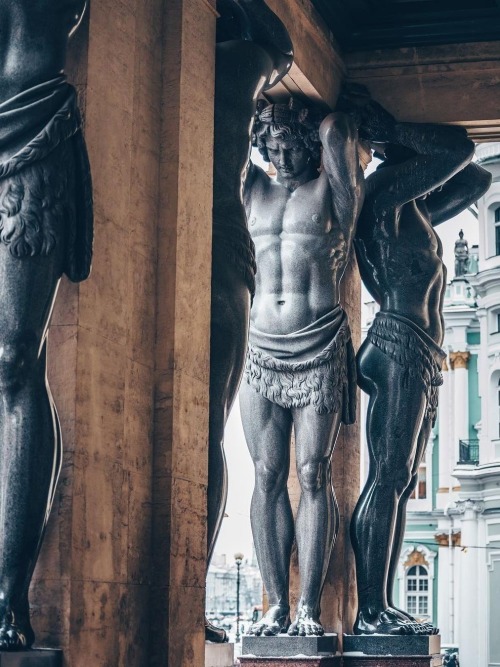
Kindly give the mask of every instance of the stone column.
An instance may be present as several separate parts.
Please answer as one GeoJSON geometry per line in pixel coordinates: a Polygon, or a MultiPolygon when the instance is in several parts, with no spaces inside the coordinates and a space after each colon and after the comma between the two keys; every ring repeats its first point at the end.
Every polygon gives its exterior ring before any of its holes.
{"type": "Polygon", "coordinates": [[[468,363],[470,356],[469,352],[454,351],[449,354],[451,367],[454,371],[454,405],[455,427],[455,440],[451,453],[455,464],[459,459],[459,440],[469,440],[469,407],[468,384],[468,363]]]}
{"type": "Polygon", "coordinates": [[[478,620],[480,615],[479,604],[484,605],[485,601],[479,599],[478,590],[478,578],[480,570],[480,550],[473,547],[478,545],[478,515],[484,511],[484,502],[476,500],[462,500],[457,503],[457,509],[461,517],[461,540],[462,548],[458,552],[460,603],[456,606],[457,616],[457,633],[456,640],[459,646],[460,656],[460,662],[466,665],[477,664],[477,648],[479,628],[478,620]]]}
{"type": "Polygon", "coordinates": [[[206,501],[208,470],[209,357],[212,214],[215,41],[215,0],[168,0],[164,5],[164,43],[161,154],[159,192],[156,355],[155,448],[153,471],[153,494],[155,511],[153,519],[153,575],[151,652],[148,667],[203,667],[205,646],[204,623],[206,556],[206,501]]]}
{"type": "Polygon", "coordinates": [[[443,364],[443,384],[439,391],[439,483],[438,494],[449,493],[449,488],[452,483],[451,476],[452,465],[456,463],[452,458],[451,444],[452,430],[450,422],[453,413],[451,404],[450,387],[450,374],[448,368],[446,359],[443,364]]]}
{"type": "Polygon", "coordinates": [[[95,249],[91,279],[78,286],[63,280],[49,335],[49,377],[62,422],[64,449],[63,469],[45,541],[32,584],[33,619],[39,645],[62,647],[66,667],[101,665],[144,667],[148,662],[151,520],[152,516],[153,407],[158,203],[157,199],[160,156],[160,104],[163,0],[106,0],[90,3],[84,24],[70,44],[69,79],[77,84],[94,181],[95,249]]]}

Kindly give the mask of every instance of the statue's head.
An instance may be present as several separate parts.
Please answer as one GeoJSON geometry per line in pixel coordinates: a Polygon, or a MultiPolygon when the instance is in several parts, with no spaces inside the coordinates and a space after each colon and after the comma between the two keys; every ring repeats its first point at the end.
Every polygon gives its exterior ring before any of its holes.
{"type": "Polygon", "coordinates": [[[257,147],[265,160],[272,163],[279,175],[285,179],[296,178],[308,170],[315,171],[319,169],[321,161],[321,143],[319,137],[319,129],[322,119],[322,115],[313,109],[291,100],[290,104],[273,104],[265,106],[260,105],[257,112],[254,128],[253,145],[257,147]]]}

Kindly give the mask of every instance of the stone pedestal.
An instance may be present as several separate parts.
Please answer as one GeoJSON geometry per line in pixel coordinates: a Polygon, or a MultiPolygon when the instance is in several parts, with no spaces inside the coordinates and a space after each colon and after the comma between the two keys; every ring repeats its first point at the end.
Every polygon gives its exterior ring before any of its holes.
{"type": "Polygon", "coordinates": [[[418,636],[386,635],[344,635],[344,640],[343,644],[344,656],[351,654],[363,654],[367,656],[430,656],[439,655],[441,650],[441,639],[440,635],[427,636],[425,635],[418,636]]]}
{"type": "Polygon", "coordinates": [[[335,656],[337,648],[337,634],[326,634],[322,636],[309,636],[303,637],[299,636],[291,637],[284,634],[275,637],[257,636],[243,636],[242,652],[243,656],[251,656],[267,658],[304,656],[309,657],[331,657],[335,656]]]}
{"type": "Polygon", "coordinates": [[[437,667],[442,666],[441,647],[441,639],[440,635],[428,636],[403,636],[381,635],[344,635],[343,646],[344,650],[342,666],[349,667],[437,667]]]}
{"type": "Polygon", "coordinates": [[[34,649],[34,650],[9,653],[10,652],[0,652],[0,667],[61,667],[62,663],[62,651],[49,649],[34,649]]]}
{"type": "Polygon", "coordinates": [[[206,642],[205,647],[205,667],[234,667],[235,658],[234,657],[234,643],[215,644],[217,643],[206,642]]]}
{"type": "Polygon", "coordinates": [[[241,656],[239,660],[241,667],[341,667],[342,663],[340,656],[334,656],[326,657],[314,656],[308,657],[304,656],[284,657],[276,658],[274,657],[268,658],[252,656],[241,656]]]}
{"type": "Polygon", "coordinates": [[[442,667],[442,656],[438,655],[434,656],[358,656],[352,655],[343,657],[342,667],[442,667]]]}

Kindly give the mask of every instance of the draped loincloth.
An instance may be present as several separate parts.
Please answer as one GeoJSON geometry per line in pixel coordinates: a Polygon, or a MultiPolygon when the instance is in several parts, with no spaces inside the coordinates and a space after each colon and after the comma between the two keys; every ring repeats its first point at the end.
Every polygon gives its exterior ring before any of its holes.
{"type": "Polygon", "coordinates": [[[438,403],[438,387],[443,384],[442,367],[446,354],[427,333],[409,319],[392,313],[378,312],[367,334],[367,340],[399,364],[404,368],[403,384],[406,388],[410,388],[414,382],[419,382],[427,398],[427,405],[425,417],[435,423],[438,403]]]}
{"type": "Polygon", "coordinates": [[[91,176],[87,153],[81,130],[82,123],[74,89],[62,76],[25,91],[0,104],[0,241],[9,247],[11,254],[18,258],[48,255],[58,242],[65,243],[65,257],[64,272],[75,282],[83,280],[89,275],[92,255],[93,225],[91,176]],[[61,227],[64,231],[63,239],[57,236],[61,227]]]}
{"type": "Polygon", "coordinates": [[[313,406],[318,414],[341,413],[344,424],[353,424],[356,419],[356,374],[355,357],[347,315],[338,305],[336,308],[304,329],[286,335],[277,335],[260,332],[251,326],[245,372],[246,382],[267,399],[285,408],[313,406]]]}

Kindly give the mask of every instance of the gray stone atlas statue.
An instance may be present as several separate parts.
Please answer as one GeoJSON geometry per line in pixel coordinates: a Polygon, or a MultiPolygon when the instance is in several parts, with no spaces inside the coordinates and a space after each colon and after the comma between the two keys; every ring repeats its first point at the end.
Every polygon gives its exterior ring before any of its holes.
{"type": "Polygon", "coordinates": [[[354,629],[355,634],[433,634],[438,632],[431,624],[416,623],[414,617],[395,607],[392,594],[404,532],[407,501],[417,485],[417,474],[436,415],[438,387],[442,382],[441,367],[445,355],[441,348],[444,333],[442,312],[446,278],[440,241],[433,228],[463,210],[482,195],[490,184],[490,174],[471,162],[475,147],[462,128],[427,124],[399,123],[377,103],[365,100],[353,113],[359,120],[360,137],[369,142],[383,158],[382,164],[367,178],[365,201],[359,220],[355,244],[362,280],[381,307],[357,356],[359,386],[370,396],[366,425],[370,464],[368,478],[352,519],[351,536],[356,558],[358,597],[358,611],[354,629]]]}
{"type": "Polygon", "coordinates": [[[85,6],[85,0],[0,0],[0,20],[2,39],[0,62],[0,455],[0,651],[30,648],[35,637],[30,623],[28,590],[50,511],[61,463],[62,447],[58,419],[46,380],[46,348],[48,323],[61,276],[64,272],[74,281],[83,280],[89,274],[92,246],[92,204],[90,175],[75,92],[63,75],[68,37],[80,22],[85,6]]]}
{"type": "Polygon", "coordinates": [[[469,249],[467,240],[465,239],[463,230],[460,230],[459,237],[455,243],[454,253],[455,255],[455,277],[459,277],[468,273],[469,265],[469,249]]]}
{"type": "MultiPolygon", "coordinates": [[[[250,306],[255,287],[255,262],[254,245],[249,235],[242,199],[243,174],[247,166],[251,144],[251,133],[258,95],[279,81],[289,69],[293,59],[291,42],[283,24],[268,8],[264,0],[218,0],[217,7],[220,17],[217,22],[213,231],[213,261],[211,319],[208,508],[208,567],[223,518],[227,494],[227,473],[223,447],[224,427],[240,383],[246,352],[250,306]]],[[[227,641],[226,633],[206,621],[206,639],[217,642],[227,641]]]]}
{"type": "Polygon", "coordinates": [[[275,182],[260,167],[250,164],[245,185],[244,198],[251,234],[256,246],[257,267],[256,293],[251,312],[248,356],[240,396],[241,413],[246,440],[255,466],[255,486],[251,508],[251,520],[258,561],[270,603],[269,611],[248,632],[255,635],[275,635],[286,630],[291,635],[320,635],[324,632],[320,619],[320,599],[332,549],[338,529],[338,509],[331,481],[331,457],[341,423],[351,424],[355,418],[355,378],[354,355],[346,314],[340,305],[340,282],[345,270],[364,193],[364,181],[358,155],[357,128],[346,114],[331,114],[324,118],[315,110],[293,102],[289,105],[273,104],[261,109],[254,130],[254,142],[266,161],[272,162],[278,175],[275,182]],[[290,625],[289,586],[290,557],[295,536],[298,549],[301,589],[296,617],[290,625]],[[292,428],[294,432],[297,467],[301,496],[295,526],[287,489],[292,428]]]}

